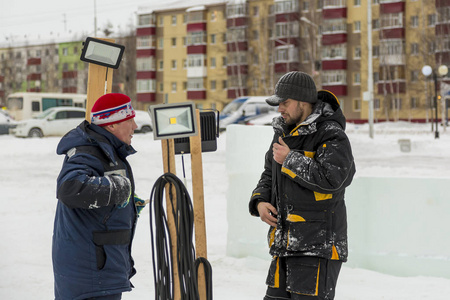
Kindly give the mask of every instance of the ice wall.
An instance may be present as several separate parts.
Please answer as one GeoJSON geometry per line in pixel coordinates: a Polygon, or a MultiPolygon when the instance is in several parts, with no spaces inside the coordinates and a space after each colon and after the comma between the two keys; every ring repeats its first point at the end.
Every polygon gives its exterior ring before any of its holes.
{"type": "MultiPolygon", "coordinates": [[[[364,268],[400,276],[433,276],[450,278],[450,228],[449,224],[450,210],[450,197],[446,189],[450,184],[450,179],[428,178],[356,178],[346,192],[346,202],[348,211],[349,259],[347,266],[364,268]]],[[[272,140],[273,130],[270,126],[253,126],[231,125],[227,127],[226,153],[227,169],[229,181],[227,196],[227,217],[228,221],[227,254],[236,257],[254,256],[270,260],[266,240],[268,226],[258,218],[250,216],[248,212],[248,203],[252,192],[258,181],[263,168],[265,153],[268,149],[272,140]]]]}

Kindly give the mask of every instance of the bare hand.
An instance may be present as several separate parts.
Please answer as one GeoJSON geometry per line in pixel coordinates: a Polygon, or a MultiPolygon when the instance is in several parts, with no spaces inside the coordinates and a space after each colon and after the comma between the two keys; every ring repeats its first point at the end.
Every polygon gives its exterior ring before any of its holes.
{"type": "Polygon", "coordinates": [[[274,227],[276,227],[277,221],[277,211],[275,207],[269,203],[265,202],[259,202],[257,208],[258,212],[262,221],[274,227]]]}
{"type": "Polygon", "coordinates": [[[273,146],[273,158],[277,163],[282,164],[289,153],[290,151],[290,149],[280,136],[279,138],[278,143],[274,143],[273,146]]]}

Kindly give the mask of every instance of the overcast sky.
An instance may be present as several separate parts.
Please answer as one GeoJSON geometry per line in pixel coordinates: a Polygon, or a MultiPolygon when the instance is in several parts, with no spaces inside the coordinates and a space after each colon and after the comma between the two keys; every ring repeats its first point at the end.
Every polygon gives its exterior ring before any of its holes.
{"type": "Polygon", "coordinates": [[[116,29],[119,27],[125,29],[129,23],[135,25],[136,13],[139,7],[150,7],[161,8],[161,1],[166,3],[172,1],[156,0],[75,0],[71,1],[65,0],[0,0],[0,44],[8,41],[14,40],[18,41],[23,39],[34,40],[38,38],[73,36],[74,33],[86,33],[92,37],[94,33],[94,24],[95,14],[97,17],[97,27],[104,28],[106,24],[110,21],[116,29]]]}

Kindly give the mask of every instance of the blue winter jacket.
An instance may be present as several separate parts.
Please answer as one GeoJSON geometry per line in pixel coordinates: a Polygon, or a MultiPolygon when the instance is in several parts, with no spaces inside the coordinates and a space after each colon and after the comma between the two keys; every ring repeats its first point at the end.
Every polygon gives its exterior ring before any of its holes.
{"type": "Polygon", "coordinates": [[[103,128],[85,121],[62,138],[57,148],[57,154],[65,154],[64,164],[57,180],[57,205],[54,225],[52,254],[55,284],[55,299],[80,299],[115,294],[131,290],[130,278],[135,274],[134,264],[131,254],[131,246],[137,219],[136,207],[133,200],[126,205],[122,204],[134,193],[134,182],[130,166],[126,159],[128,155],[135,153],[134,149],[121,141],[103,128]]]}

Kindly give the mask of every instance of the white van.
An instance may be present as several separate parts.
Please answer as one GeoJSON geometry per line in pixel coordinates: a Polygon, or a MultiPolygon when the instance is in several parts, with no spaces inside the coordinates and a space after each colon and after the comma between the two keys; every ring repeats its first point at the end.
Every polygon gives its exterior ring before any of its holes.
{"type": "Polygon", "coordinates": [[[220,118],[219,125],[220,129],[225,129],[227,125],[232,124],[236,124],[245,123],[247,119],[253,118],[258,115],[266,114],[270,112],[276,112],[278,108],[277,106],[271,106],[264,101],[271,96],[243,96],[235,99],[224,107],[224,108],[220,114],[220,118]]]}

